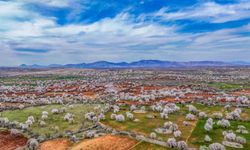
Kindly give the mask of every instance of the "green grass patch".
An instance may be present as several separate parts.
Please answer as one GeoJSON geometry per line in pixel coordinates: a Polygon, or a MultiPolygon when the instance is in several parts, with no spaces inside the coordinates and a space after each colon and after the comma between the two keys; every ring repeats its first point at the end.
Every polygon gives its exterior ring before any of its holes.
{"type": "Polygon", "coordinates": [[[230,83],[216,82],[211,82],[207,84],[209,85],[207,86],[210,86],[218,89],[225,90],[233,90],[242,88],[245,89],[250,89],[250,84],[242,84],[230,83]]]}
{"type": "Polygon", "coordinates": [[[92,123],[86,120],[84,116],[86,112],[93,111],[93,108],[97,105],[83,104],[77,104],[72,108],[70,108],[66,107],[67,108],[66,112],[64,113],[56,114],[52,114],[51,111],[54,108],[61,109],[59,108],[64,107],[66,106],[61,105],[49,105],[45,106],[33,107],[26,108],[22,110],[6,111],[2,112],[2,116],[7,118],[8,116],[9,120],[14,121],[15,120],[21,123],[25,122],[29,116],[33,116],[34,117],[36,122],[31,126],[32,131],[40,135],[47,135],[54,134],[55,132],[54,127],[57,126],[59,127],[59,133],[63,133],[63,132],[68,130],[72,131],[76,131],[80,128],[84,126],[88,127],[88,126],[92,125],[92,123]],[[46,122],[46,126],[45,127],[41,127],[38,125],[38,121],[41,117],[43,115],[41,115],[43,111],[47,111],[49,113],[48,118],[48,119],[44,121],[46,122]],[[73,113],[75,122],[71,124],[63,119],[63,118],[66,113],[73,113]]]}
{"type": "MultiPolygon", "coordinates": [[[[202,145],[206,145],[207,146],[212,143],[217,142],[222,143],[224,137],[222,134],[223,131],[233,130],[236,134],[245,138],[246,138],[247,142],[247,144],[245,144],[243,149],[241,150],[247,150],[250,146],[250,142],[249,144],[250,139],[250,135],[248,134],[239,134],[235,132],[237,130],[237,126],[240,125],[244,125],[249,131],[250,127],[250,123],[249,122],[231,121],[230,122],[231,126],[230,127],[225,129],[217,126],[218,125],[214,124],[213,130],[209,131],[211,132],[206,132],[204,128],[204,127],[206,120],[201,120],[201,118],[198,122],[196,127],[192,133],[190,138],[189,139],[188,143],[189,145],[197,148],[202,145]],[[204,142],[204,139],[205,135],[209,135],[212,139],[211,143],[208,143],[204,142]]],[[[234,150],[234,148],[226,147],[229,150],[234,150]]],[[[217,122],[217,120],[213,120],[216,122],[217,122]]]]}
{"type": "MultiPolygon", "coordinates": [[[[194,121],[190,121],[191,125],[187,126],[184,125],[183,122],[185,120],[185,116],[186,108],[183,108],[182,111],[174,113],[175,114],[170,114],[168,119],[164,119],[160,118],[160,114],[156,112],[151,111],[147,111],[147,113],[143,114],[137,113],[133,113],[135,119],[139,119],[139,122],[135,122],[131,120],[127,119],[125,114],[127,110],[122,110],[117,114],[122,114],[126,117],[126,121],[122,122],[115,121],[110,119],[112,112],[108,112],[106,115],[106,120],[102,121],[104,124],[119,130],[136,132],[145,136],[149,136],[151,132],[155,132],[155,129],[159,127],[163,127],[164,123],[168,121],[171,121],[178,124],[179,129],[182,133],[181,137],[177,138],[177,140],[185,140],[191,134],[192,128],[194,128],[196,122],[194,121]],[[147,115],[152,115],[157,117],[152,119],[147,118],[147,115]]],[[[173,137],[173,134],[158,134],[157,132],[157,138],[160,140],[166,140],[171,137],[173,137]]]]}
{"type": "MultiPolygon", "coordinates": [[[[197,117],[198,121],[188,121],[192,124],[188,126],[183,126],[183,121],[186,121],[185,117],[188,112],[188,108],[184,105],[179,104],[177,105],[181,108],[179,112],[176,112],[172,114],[169,114],[169,118],[166,120],[161,119],[159,113],[148,110],[146,114],[139,114],[133,113],[135,118],[140,120],[139,122],[135,122],[127,119],[125,114],[128,109],[127,107],[122,107],[121,111],[116,114],[123,114],[126,119],[124,122],[120,122],[110,119],[110,115],[114,112],[108,112],[106,115],[106,120],[101,122],[115,129],[139,133],[148,137],[151,132],[155,132],[154,130],[158,127],[162,127],[165,121],[171,121],[174,123],[178,124],[179,129],[182,133],[181,137],[176,139],[177,141],[181,140],[188,141],[189,146],[198,148],[201,145],[209,145],[209,143],[204,143],[204,138],[206,134],[208,134],[213,140],[213,142],[223,142],[223,137],[222,133],[223,129],[218,127],[219,126],[214,125],[214,130],[209,133],[205,132],[204,125],[206,120],[200,119],[197,117]],[[145,116],[153,115],[157,117],[153,119],[149,119],[145,116]]],[[[209,117],[212,117],[212,114],[216,112],[221,112],[225,116],[227,112],[223,106],[207,106],[200,104],[195,103],[191,105],[193,105],[199,110],[207,113],[209,117]]],[[[233,130],[235,131],[238,125],[244,125],[249,131],[250,127],[250,122],[231,121],[231,127],[227,130],[233,130]]],[[[159,140],[167,141],[168,138],[173,137],[173,134],[157,134],[158,141],[159,140]]],[[[249,116],[250,109],[242,108],[243,112],[241,113],[246,117],[242,119],[248,120],[249,116]]],[[[135,147],[135,149],[142,149],[144,144],[149,144],[144,142],[135,147]]],[[[249,141],[249,135],[242,135],[249,141]]],[[[152,143],[149,149],[155,149],[152,143]]],[[[231,107],[229,112],[236,108],[231,107]]],[[[244,147],[249,147],[250,145],[244,145],[244,147]]]]}

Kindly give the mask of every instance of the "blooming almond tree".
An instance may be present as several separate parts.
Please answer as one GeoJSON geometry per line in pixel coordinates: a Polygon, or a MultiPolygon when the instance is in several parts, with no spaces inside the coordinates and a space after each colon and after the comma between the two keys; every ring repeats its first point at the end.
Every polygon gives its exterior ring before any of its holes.
{"type": "Polygon", "coordinates": [[[37,149],[37,148],[39,144],[37,140],[33,138],[32,138],[27,141],[27,145],[29,149],[33,150],[37,149]]]}
{"type": "Polygon", "coordinates": [[[210,144],[209,147],[210,150],[225,150],[225,149],[224,145],[223,145],[219,143],[212,143],[214,144],[210,144]]]}
{"type": "Polygon", "coordinates": [[[167,140],[167,144],[169,148],[176,148],[177,144],[175,138],[170,138],[167,140]]]}
{"type": "Polygon", "coordinates": [[[188,146],[186,142],[184,141],[179,141],[177,144],[177,148],[180,150],[188,150],[188,146]]]}

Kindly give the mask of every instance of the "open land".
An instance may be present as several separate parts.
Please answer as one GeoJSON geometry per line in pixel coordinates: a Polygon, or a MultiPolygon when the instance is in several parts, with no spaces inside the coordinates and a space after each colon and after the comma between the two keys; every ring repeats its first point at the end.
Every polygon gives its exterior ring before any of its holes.
{"type": "Polygon", "coordinates": [[[247,150],[250,146],[250,68],[225,67],[219,68],[213,68],[143,69],[63,69],[56,68],[50,69],[0,69],[0,148],[7,150],[13,150],[17,148],[47,150],[64,150],[68,149],[77,150],[83,149],[90,150],[108,150],[112,149],[127,150],[190,149],[230,150],[237,149],[247,150]]]}

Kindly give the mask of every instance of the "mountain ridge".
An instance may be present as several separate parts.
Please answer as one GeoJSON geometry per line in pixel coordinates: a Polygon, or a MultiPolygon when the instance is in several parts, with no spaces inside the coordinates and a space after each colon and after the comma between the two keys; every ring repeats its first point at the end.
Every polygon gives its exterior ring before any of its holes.
{"type": "Polygon", "coordinates": [[[116,62],[102,61],[98,61],[90,63],[67,64],[63,65],[59,64],[42,65],[32,64],[34,65],[29,65],[23,64],[17,67],[24,68],[166,68],[193,67],[213,67],[234,66],[250,66],[249,62],[238,61],[234,62],[214,61],[186,61],[180,62],[176,61],[172,61],[152,60],[138,60],[140,61],[129,62],[131,63],[125,62],[120,62],[114,63],[116,62]]]}

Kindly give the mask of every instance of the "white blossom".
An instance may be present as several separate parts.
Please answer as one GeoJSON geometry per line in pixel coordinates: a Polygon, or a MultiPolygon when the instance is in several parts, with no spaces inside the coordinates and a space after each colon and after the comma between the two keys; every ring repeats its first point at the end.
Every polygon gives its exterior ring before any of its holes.
{"type": "Polygon", "coordinates": [[[214,144],[210,144],[209,147],[210,150],[225,150],[225,149],[224,145],[223,145],[219,143],[212,143],[214,144]]]}
{"type": "Polygon", "coordinates": [[[176,148],[177,144],[175,138],[168,138],[167,143],[168,147],[171,148],[176,148]]]}

